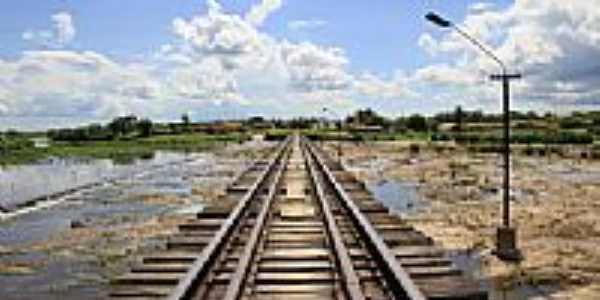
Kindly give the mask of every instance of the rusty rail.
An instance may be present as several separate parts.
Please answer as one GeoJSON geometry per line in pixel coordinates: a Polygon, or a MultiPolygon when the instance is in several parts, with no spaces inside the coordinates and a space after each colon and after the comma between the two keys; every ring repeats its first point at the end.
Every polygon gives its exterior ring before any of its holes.
{"type": "Polygon", "coordinates": [[[166,299],[173,300],[189,299],[194,291],[194,288],[198,286],[199,282],[210,269],[214,263],[232,233],[238,225],[241,217],[248,207],[252,199],[273,170],[274,166],[281,160],[285,151],[289,144],[289,137],[282,144],[277,151],[276,157],[273,159],[250,188],[234,209],[207,246],[203,250],[195,260],[193,264],[175,288],[166,299]]]}
{"type": "Polygon", "coordinates": [[[260,212],[255,222],[249,239],[247,243],[231,280],[227,288],[227,292],[223,298],[225,300],[232,300],[239,299],[243,292],[243,288],[257,251],[258,250],[258,246],[264,234],[264,228],[273,203],[273,200],[278,188],[283,171],[286,167],[282,161],[285,161],[287,155],[289,155],[288,151],[284,151],[283,158],[278,163],[278,167],[275,174],[273,183],[270,187],[260,212]]]}
{"type": "Polygon", "coordinates": [[[394,297],[398,299],[426,300],[426,298],[405,270],[397,261],[394,255],[389,248],[375,230],[371,224],[352,200],[335,177],[333,173],[326,164],[324,160],[310,144],[306,142],[307,148],[317,163],[318,166],[326,176],[325,177],[333,187],[342,203],[342,205],[347,211],[369,250],[377,262],[379,267],[384,275],[384,279],[394,297]]]}
{"type": "Polygon", "coordinates": [[[345,245],[343,239],[323,190],[321,184],[318,179],[318,175],[314,165],[314,161],[305,145],[304,150],[306,155],[308,168],[312,182],[315,187],[317,199],[321,207],[326,226],[326,230],[329,237],[333,244],[335,260],[341,272],[342,281],[344,290],[348,298],[354,300],[362,300],[366,298],[361,289],[360,282],[350,256],[349,251],[345,245]]]}

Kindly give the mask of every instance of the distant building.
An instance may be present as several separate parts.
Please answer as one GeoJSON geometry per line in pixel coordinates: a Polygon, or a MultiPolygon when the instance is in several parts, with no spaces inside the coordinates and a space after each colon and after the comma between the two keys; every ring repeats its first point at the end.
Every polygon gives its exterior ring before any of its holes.
{"type": "Polygon", "coordinates": [[[37,137],[35,138],[31,138],[30,141],[33,142],[33,146],[36,148],[48,148],[50,143],[50,141],[48,138],[44,137],[37,137]]]}
{"type": "Polygon", "coordinates": [[[256,135],[252,135],[252,141],[257,142],[263,142],[265,139],[265,135],[263,134],[254,134],[256,135]]]}
{"type": "Polygon", "coordinates": [[[229,122],[207,123],[196,123],[190,124],[190,127],[193,132],[213,134],[237,132],[242,132],[246,130],[242,122],[235,122],[231,121],[229,122]]]}
{"type": "MultiPolygon", "coordinates": [[[[481,131],[500,130],[503,128],[503,123],[497,122],[472,122],[468,123],[462,123],[462,130],[466,132],[469,131],[477,132],[481,131]]],[[[526,129],[547,129],[548,125],[542,121],[511,121],[511,128],[526,129]]],[[[446,122],[438,124],[437,129],[440,132],[450,132],[458,130],[458,125],[454,122],[446,122]]]]}
{"type": "Polygon", "coordinates": [[[319,119],[319,121],[313,124],[312,123],[312,128],[315,129],[325,129],[334,130],[338,128],[339,121],[331,120],[326,119],[322,118],[323,119],[319,119]]]}
{"type": "Polygon", "coordinates": [[[383,131],[384,129],[382,126],[378,125],[353,125],[348,128],[350,132],[361,133],[378,133],[383,131]]]}

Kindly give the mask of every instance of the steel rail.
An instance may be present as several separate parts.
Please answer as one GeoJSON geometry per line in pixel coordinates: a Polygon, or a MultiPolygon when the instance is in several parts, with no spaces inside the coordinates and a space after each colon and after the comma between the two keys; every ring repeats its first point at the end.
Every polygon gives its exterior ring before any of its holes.
{"type": "Polygon", "coordinates": [[[244,286],[250,269],[252,266],[251,264],[255,257],[258,250],[258,245],[264,234],[264,228],[272,206],[275,195],[278,189],[283,171],[286,167],[285,162],[289,157],[289,149],[286,150],[280,162],[274,177],[273,183],[270,187],[267,195],[260,212],[256,219],[249,239],[245,246],[244,250],[237,266],[226,289],[226,293],[222,300],[235,300],[240,298],[244,290],[244,286]]]}
{"type": "Polygon", "coordinates": [[[221,251],[226,242],[239,223],[241,217],[246,210],[252,198],[256,195],[259,188],[266,179],[276,163],[280,161],[285,151],[289,144],[289,137],[282,144],[277,151],[276,157],[272,159],[268,166],[260,175],[234,209],[207,246],[202,251],[186,274],[167,298],[169,300],[174,300],[189,299],[193,291],[193,287],[197,287],[200,280],[205,277],[221,251]]]}
{"type": "Polygon", "coordinates": [[[389,248],[375,230],[368,219],[364,215],[343,188],[327,165],[325,164],[324,160],[316,151],[313,146],[307,143],[308,148],[322,170],[338,195],[344,208],[348,211],[350,217],[357,228],[364,242],[366,243],[384,275],[384,279],[395,299],[406,299],[407,297],[412,300],[425,300],[427,299],[415,283],[404,269],[397,261],[394,255],[389,248]]]}
{"type": "Polygon", "coordinates": [[[309,172],[311,179],[316,190],[317,198],[321,208],[326,225],[326,230],[329,237],[333,244],[335,261],[341,272],[343,287],[348,298],[352,300],[364,300],[366,298],[361,289],[360,282],[349,254],[349,251],[345,245],[338,227],[322,187],[318,179],[318,175],[314,165],[313,159],[305,145],[303,152],[306,158],[309,172]]]}

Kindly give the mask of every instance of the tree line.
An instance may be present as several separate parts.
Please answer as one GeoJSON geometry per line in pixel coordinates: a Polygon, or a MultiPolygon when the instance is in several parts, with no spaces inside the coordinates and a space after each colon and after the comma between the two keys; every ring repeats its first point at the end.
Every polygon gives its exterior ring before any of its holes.
{"type": "Polygon", "coordinates": [[[152,131],[154,124],[151,120],[146,118],[140,119],[133,115],[129,115],[115,118],[107,124],[103,125],[96,123],[85,126],[75,128],[55,129],[48,130],[47,136],[53,140],[62,141],[106,141],[125,138],[146,137],[152,135],[152,131]]]}

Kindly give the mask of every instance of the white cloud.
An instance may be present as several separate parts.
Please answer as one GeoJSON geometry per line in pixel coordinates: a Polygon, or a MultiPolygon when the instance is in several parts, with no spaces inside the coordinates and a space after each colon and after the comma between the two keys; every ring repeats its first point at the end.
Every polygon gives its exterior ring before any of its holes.
{"type": "Polygon", "coordinates": [[[311,19],[307,20],[298,20],[290,21],[288,24],[288,28],[295,31],[302,30],[319,28],[327,25],[327,22],[323,20],[314,19],[311,19]]]}
{"type": "Polygon", "coordinates": [[[96,52],[52,51],[30,51],[23,54],[19,59],[8,62],[0,62],[0,76],[6,79],[0,83],[0,95],[8,94],[8,97],[0,97],[0,102],[9,108],[8,115],[45,116],[87,116],[91,118],[111,116],[127,112],[151,112],[161,105],[163,93],[161,86],[152,75],[152,71],[148,66],[133,64],[118,64],[105,56],[96,52]]]}
{"type": "MultiPolygon", "coordinates": [[[[88,116],[92,118],[110,118],[116,114],[131,113],[160,117],[180,115],[182,110],[205,111],[232,105],[251,111],[253,107],[263,112],[290,116],[303,113],[314,113],[315,108],[324,104],[347,109],[366,99],[388,99],[412,95],[404,80],[393,79],[390,83],[371,74],[356,76],[347,70],[349,59],[343,49],[336,47],[326,47],[309,42],[297,43],[276,39],[258,29],[266,18],[281,6],[281,1],[263,1],[256,5],[245,15],[226,13],[216,0],[207,0],[207,13],[187,18],[174,18],[171,30],[178,41],[160,46],[154,54],[140,63],[121,63],[96,52],[56,51],[28,51],[18,59],[7,62],[0,61],[0,100],[3,115],[52,116],[88,116]]],[[[62,25],[51,34],[53,40],[60,36],[63,43],[73,38],[76,31],[67,30],[69,21],[59,14],[54,20],[62,25]]]]}
{"type": "MultiPolygon", "coordinates": [[[[560,103],[593,103],[600,94],[600,42],[600,11],[594,1],[578,0],[569,1],[553,0],[540,1],[526,0],[518,0],[512,5],[503,9],[494,9],[486,5],[475,5],[463,21],[457,24],[463,29],[489,45],[511,70],[523,72],[524,79],[514,87],[518,102],[534,102],[549,105],[560,103]],[[558,87],[575,86],[580,87],[567,93],[558,87]]],[[[420,46],[435,57],[441,57],[450,62],[437,71],[433,66],[417,71],[425,80],[444,81],[450,84],[463,85],[464,83],[446,79],[454,73],[464,73],[473,74],[485,78],[486,74],[497,72],[498,66],[463,38],[454,32],[447,32],[439,39],[433,39],[429,33],[424,33],[420,39],[420,46]]]]}
{"type": "Polygon", "coordinates": [[[282,4],[282,0],[262,0],[259,4],[252,7],[250,11],[246,14],[245,18],[250,24],[255,25],[262,25],[265,20],[274,12],[281,8],[282,4]]]}
{"type": "Polygon", "coordinates": [[[419,69],[415,71],[411,79],[416,82],[425,83],[433,85],[468,85],[475,84],[482,81],[478,79],[484,74],[470,72],[466,69],[462,69],[458,67],[453,67],[446,64],[434,64],[419,69]]]}
{"type": "Polygon", "coordinates": [[[348,60],[343,50],[339,48],[324,48],[311,43],[306,42],[298,44],[294,44],[284,41],[281,46],[281,54],[289,72],[290,76],[290,86],[294,89],[300,91],[308,92],[316,90],[337,90],[349,88],[352,78],[345,70],[348,60]]]}
{"type": "Polygon", "coordinates": [[[492,3],[486,2],[478,2],[469,6],[469,13],[473,14],[477,14],[482,13],[489,10],[493,9],[496,6],[492,3]]]}
{"type": "Polygon", "coordinates": [[[273,40],[267,35],[258,31],[256,27],[247,21],[236,15],[223,13],[218,5],[209,5],[209,10],[206,15],[194,17],[188,20],[181,18],[176,18],[173,22],[172,28],[175,35],[181,39],[184,44],[183,47],[175,47],[172,52],[188,55],[195,59],[202,59],[208,57],[220,60],[223,68],[228,69],[237,69],[251,58],[262,60],[267,59],[274,46],[273,40]]]}
{"type": "Polygon", "coordinates": [[[38,46],[50,48],[62,48],[71,42],[76,36],[77,32],[74,23],[72,15],[67,12],[60,12],[51,16],[52,28],[47,30],[27,30],[22,35],[23,40],[35,43],[38,46]]]}
{"type": "Polygon", "coordinates": [[[76,30],[73,21],[72,15],[68,13],[64,12],[59,13],[54,15],[51,18],[54,24],[56,30],[56,34],[57,42],[63,45],[71,42],[75,38],[76,34],[76,30]]]}
{"type": "Polygon", "coordinates": [[[418,94],[410,88],[410,82],[404,75],[398,74],[391,80],[384,80],[370,73],[364,73],[355,80],[354,85],[355,89],[360,95],[375,99],[413,99],[419,96],[418,94]]]}
{"type": "Polygon", "coordinates": [[[428,33],[422,33],[418,40],[418,45],[426,51],[429,55],[434,56],[436,55],[439,50],[438,47],[438,42],[428,33]]]}
{"type": "Polygon", "coordinates": [[[258,106],[267,103],[275,110],[278,106],[289,112],[290,104],[295,107],[293,111],[301,111],[303,104],[330,98],[342,99],[351,102],[365,96],[375,96],[370,93],[363,93],[372,82],[360,82],[347,69],[349,60],[343,49],[336,47],[324,47],[310,42],[294,43],[284,40],[277,40],[258,29],[256,24],[252,23],[250,18],[243,19],[237,15],[224,13],[219,6],[209,5],[208,14],[187,19],[176,19],[173,23],[173,32],[181,38],[182,44],[163,46],[163,58],[179,63],[176,73],[186,73],[188,80],[177,80],[180,84],[184,82],[205,81],[196,74],[217,74],[210,88],[220,87],[230,95],[229,99],[237,99],[248,105],[258,106]],[[191,71],[192,66],[208,65],[213,65],[206,73],[191,71]]]}
{"type": "MultiPolygon", "coordinates": [[[[98,52],[58,50],[25,52],[16,59],[0,60],[0,114],[4,116],[86,116],[91,119],[110,118],[116,114],[131,113],[163,119],[178,116],[184,111],[195,111],[207,118],[217,118],[216,111],[230,111],[237,106],[241,111],[283,115],[314,114],[325,104],[344,111],[377,103],[399,103],[393,100],[413,100],[411,105],[421,109],[451,105],[453,100],[479,104],[483,100],[496,107],[500,96],[497,83],[485,82],[488,74],[497,72],[497,66],[456,33],[448,32],[437,33],[425,32],[417,43],[433,57],[434,62],[410,73],[400,72],[393,76],[380,76],[368,71],[355,73],[350,70],[351,61],[344,48],[308,42],[297,43],[276,38],[259,29],[265,19],[282,5],[279,1],[262,1],[245,14],[227,13],[216,0],[208,0],[208,13],[187,18],[177,18],[171,23],[175,42],[161,46],[148,58],[135,63],[122,63],[98,52]]],[[[600,13],[590,2],[549,0],[543,2],[520,0],[503,10],[485,5],[474,8],[459,25],[490,45],[511,69],[523,72],[526,77],[514,85],[515,102],[597,104],[600,93],[600,13]]],[[[25,32],[23,37],[28,40],[41,39],[53,48],[70,43],[76,36],[72,18],[57,13],[53,19],[53,30],[25,32]]],[[[303,27],[309,24],[301,22],[293,26],[303,27]]]]}

